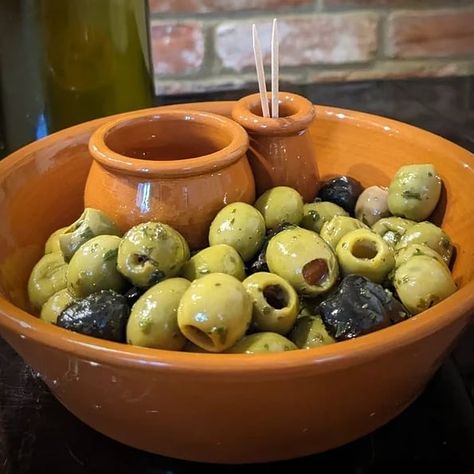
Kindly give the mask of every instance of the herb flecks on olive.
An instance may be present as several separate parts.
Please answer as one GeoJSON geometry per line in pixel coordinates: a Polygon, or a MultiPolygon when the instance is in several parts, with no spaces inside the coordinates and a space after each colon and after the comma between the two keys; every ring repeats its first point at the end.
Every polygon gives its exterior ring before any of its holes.
{"type": "Polygon", "coordinates": [[[66,261],[69,261],[77,250],[86,242],[92,238],[101,235],[112,235],[121,236],[121,232],[108,216],[100,210],[90,208],[86,208],[79,218],[62,232],[58,237],[60,247],[66,261]]]}
{"type": "Polygon", "coordinates": [[[60,327],[86,335],[118,342],[125,342],[125,330],[130,310],[125,297],[112,290],[104,290],[90,295],[83,299],[73,301],[58,317],[56,324],[60,327]]]}
{"type": "Polygon", "coordinates": [[[179,329],[177,319],[177,311],[181,298],[190,285],[189,281],[183,278],[170,278],[155,285],[149,289],[137,300],[133,306],[128,320],[126,332],[127,336],[127,342],[134,345],[169,350],[181,350],[185,344],[186,340],[179,329]]]}
{"type": "Polygon", "coordinates": [[[53,295],[43,304],[40,315],[40,318],[44,321],[51,323],[56,324],[59,314],[76,299],[70,294],[66,288],[59,291],[53,295]]]}
{"type": "Polygon", "coordinates": [[[252,301],[253,305],[252,327],[257,331],[269,331],[281,334],[285,334],[290,331],[296,319],[299,308],[299,303],[297,293],[287,281],[275,274],[264,272],[260,272],[250,276],[243,281],[244,286],[252,301]]]}
{"type": "Polygon", "coordinates": [[[260,212],[264,218],[267,229],[273,229],[282,224],[286,223],[298,225],[301,221],[303,217],[303,200],[301,195],[295,189],[284,186],[277,186],[266,191],[258,198],[254,205],[260,212]]]}
{"type": "Polygon", "coordinates": [[[311,315],[298,318],[289,336],[290,339],[301,349],[308,349],[325,345],[331,344],[336,342],[334,338],[330,336],[320,316],[318,315],[311,315]]]}
{"type": "Polygon", "coordinates": [[[433,212],[438,202],[441,192],[441,180],[435,168],[432,164],[415,164],[400,167],[389,185],[388,206],[393,215],[407,218],[418,222],[427,219],[433,212]]]}
{"type": "Polygon", "coordinates": [[[261,332],[249,335],[244,337],[226,352],[233,353],[253,354],[279,352],[284,352],[298,349],[298,347],[290,340],[280,334],[271,332],[261,332]]]}
{"type": "Polygon", "coordinates": [[[250,325],[252,317],[252,303],[251,299],[242,283],[234,277],[223,273],[212,273],[196,280],[192,283],[182,296],[178,309],[178,325],[183,335],[193,343],[210,352],[221,352],[229,348],[244,336],[250,325]]]}
{"type": "Polygon", "coordinates": [[[337,215],[323,225],[320,233],[320,237],[334,250],[335,250],[340,239],[349,232],[359,229],[368,229],[367,225],[357,219],[350,217],[337,215]]]}
{"type": "Polygon", "coordinates": [[[303,209],[303,218],[301,224],[302,227],[319,233],[324,223],[330,221],[335,215],[346,216],[350,215],[341,207],[331,202],[318,201],[316,202],[304,204],[303,209]]]}
{"type": "Polygon", "coordinates": [[[133,227],[125,234],[119,246],[117,266],[119,271],[134,285],[143,288],[147,288],[166,278],[178,275],[185,262],[189,259],[190,253],[188,245],[180,233],[168,225],[155,222],[146,222],[133,227]]]}
{"type": "Polygon", "coordinates": [[[394,248],[401,238],[406,232],[410,228],[417,223],[414,221],[398,217],[387,217],[379,220],[372,226],[372,230],[381,236],[387,244],[394,248]]]}
{"type": "Polygon", "coordinates": [[[328,291],[335,283],[339,274],[339,269],[336,257],[330,247],[316,233],[299,227],[295,227],[282,231],[270,239],[266,252],[266,259],[270,271],[280,276],[289,282],[300,295],[314,296],[328,291]],[[314,264],[316,272],[312,270],[314,264]],[[309,264],[304,272],[302,270],[309,264]],[[323,266],[321,260],[325,262],[323,266]]]}
{"type": "Polygon", "coordinates": [[[257,209],[247,203],[237,202],[228,205],[221,209],[212,221],[209,231],[209,243],[211,246],[221,244],[226,244],[232,246],[240,255],[244,262],[248,262],[257,254],[263,243],[265,235],[265,222],[263,217],[257,209]]]}
{"type": "Polygon", "coordinates": [[[332,202],[343,208],[347,212],[352,215],[354,215],[354,211],[357,200],[363,189],[362,185],[356,180],[347,176],[340,176],[329,180],[323,184],[317,196],[320,200],[332,202]]]}

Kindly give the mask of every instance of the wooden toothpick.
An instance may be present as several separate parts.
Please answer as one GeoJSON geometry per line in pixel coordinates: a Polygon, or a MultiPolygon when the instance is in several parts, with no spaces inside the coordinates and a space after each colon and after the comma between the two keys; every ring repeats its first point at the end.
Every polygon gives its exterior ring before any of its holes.
{"type": "Polygon", "coordinates": [[[252,27],[253,45],[255,60],[258,83],[263,117],[270,117],[267,95],[266,85],[265,78],[261,48],[257,30],[255,24],[253,24],[252,27]]]}
{"type": "Polygon", "coordinates": [[[273,21],[272,33],[271,46],[271,88],[272,118],[278,118],[279,114],[279,103],[278,99],[279,89],[279,52],[278,29],[277,21],[276,17],[273,21]]]}

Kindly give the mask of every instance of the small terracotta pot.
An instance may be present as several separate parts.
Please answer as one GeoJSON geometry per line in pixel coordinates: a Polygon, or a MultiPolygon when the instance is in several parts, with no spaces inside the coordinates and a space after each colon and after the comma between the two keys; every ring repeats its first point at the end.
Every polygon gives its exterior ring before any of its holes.
{"type": "Polygon", "coordinates": [[[262,116],[262,112],[259,94],[249,95],[239,100],[232,109],[232,118],[245,128],[250,138],[249,160],[255,179],[257,196],[273,186],[285,185],[298,190],[306,202],[312,201],[319,188],[319,175],[314,154],[314,147],[309,136],[308,127],[314,119],[315,113],[312,103],[299,95],[283,92],[279,96],[279,118],[266,118],[262,116]]]}
{"type": "Polygon", "coordinates": [[[248,147],[248,138],[243,128],[228,118],[209,113],[183,110],[149,110],[127,114],[102,126],[90,137],[89,149],[94,159],[88,177],[85,190],[85,206],[100,209],[109,215],[124,232],[138,223],[152,220],[170,224],[186,238],[191,248],[196,249],[206,246],[209,226],[216,213],[228,203],[236,201],[253,202],[255,198],[254,180],[246,155],[248,147]]]}

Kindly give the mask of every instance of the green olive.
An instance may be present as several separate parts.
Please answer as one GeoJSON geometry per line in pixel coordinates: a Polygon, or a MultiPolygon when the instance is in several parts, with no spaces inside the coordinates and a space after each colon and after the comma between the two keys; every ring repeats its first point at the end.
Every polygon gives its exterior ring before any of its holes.
{"type": "Polygon", "coordinates": [[[385,241],[377,234],[367,229],[359,229],[351,232],[342,237],[337,246],[336,253],[339,263],[344,275],[355,274],[364,276],[374,282],[378,283],[382,283],[394,266],[395,262],[393,251],[385,241]]]}
{"type": "Polygon", "coordinates": [[[324,223],[330,221],[335,216],[349,216],[349,214],[341,207],[334,203],[327,201],[320,201],[318,202],[304,204],[303,209],[303,218],[301,224],[302,227],[319,233],[324,223]]]}
{"type": "Polygon", "coordinates": [[[252,314],[252,302],[242,283],[234,277],[223,273],[212,273],[194,281],[182,296],[178,311],[178,325],[183,335],[193,343],[210,352],[222,352],[236,343],[246,332],[251,322],[252,314]]]}
{"type": "Polygon", "coordinates": [[[329,335],[320,316],[318,315],[305,316],[298,318],[291,332],[289,337],[296,345],[299,349],[307,349],[335,343],[335,339],[329,335]]]}
{"type": "Polygon", "coordinates": [[[51,234],[45,244],[44,254],[61,251],[60,243],[59,240],[59,236],[63,234],[67,228],[68,227],[64,227],[57,230],[51,234]]]}
{"type": "Polygon", "coordinates": [[[270,239],[266,252],[266,261],[271,272],[278,275],[290,283],[298,293],[304,296],[315,296],[329,290],[335,283],[339,274],[339,270],[337,260],[331,248],[314,232],[297,227],[284,230],[270,239]]]}
{"type": "Polygon", "coordinates": [[[45,302],[53,295],[66,287],[67,283],[66,275],[68,266],[61,252],[53,252],[45,255],[39,260],[33,268],[28,281],[28,295],[30,303],[34,310],[40,310],[45,302]]]}
{"type": "Polygon", "coordinates": [[[298,347],[291,341],[285,337],[277,333],[269,332],[261,332],[259,333],[255,333],[244,337],[228,350],[229,353],[239,353],[252,354],[278,352],[284,352],[298,349],[298,347]]]}
{"type": "Polygon", "coordinates": [[[128,230],[124,236],[118,250],[118,270],[136,286],[143,288],[150,287],[165,278],[178,275],[185,262],[189,259],[190,253],[188,244],[180,233],[168,225],[155,222],[145,222],[137,225],[128,230]]]}
{"type": "Polygon", "coordinates": [[[298,225],[301,221],[303,217],[303,198],[295,189],[285,186],[277,186],[266,191],[258,198],[254,205],[260,212],[264,218],[267,229],[274,229],[280,225],[285,223],[298,225]]]}
{"type": "Polygon", "coordinates": [[[90,208],[86,208],[80,217],[74,223],[69,226],[58,236],[60,247],[63,253],[65,261],[69,261],[80,246],[92,238],[101,235],[112,235],[121,236],[121,232],[108,216],[100,210],[90,208]]]}
{"type": "Polygon", "coordinates": [[[449,236],[440,228],[430,222],[425,221],[416,224],[409,228],[400,239],[395,249],[398,251],[412,244],[424,244],[440,254],[446,264],[449,265],[453,251],[453,247],[449,236]]]}
{"type": "Polygon", "coordinates": [[[387,202],[388,196],[388,189],[380,186],[373,186],[366,188],[359,196],[355,208],[355,217],[369,226],[373,225],[382,218],[386,217],[390,215],[387,202]]]}
{"type": "Polygon", "coordinates": [[[397,268],[408,261],[413,257],[422,255],[433,258],[437,260],[441,263],[445,263],[440,254],[435,251],[426,245],[422,244],[411,244],[396,252],[395,257],[395,267],[397,268]]]}
{"type": "Polygon", "coordinates": [[[321,237],[334,251],[340,239],[346,234],[354,230],[361,229],[368,229],[368,227],[362,222],[357,219],[351,217],[336,215],[329,221],[323,224],[320,234],[321,237]]]}
{"type": "Polygon", "coordinates": [[[126,337],[129,344],[139,346],[169,350],[181,350],[185,344],[186,340],[179,329],[177,319],[177,311],[181,298],[190,285],[189,281],[183,278],[170,278],[155,285],[146,291],[135,303],[132,307],[126,330],[126,337]]]}
{"type": "Polygon", "coordinates": [[[253,307],[253,315],[252,324],[256,331],[268,331],[283,334],[288,333],[294,324],[299,310],[299,305],[298,296],[295,290],[286,280],[275,274],[264,272],[258,272],[250,276],[243,281],[243,285],[252,299],[253,307]]]}
{"type": "Polygon", "coordinates": [[[249,261],[259,250],[263,243],[265,235],[265,222],[263,217],[257,209],[248,204],[241,202],[237,202],[228,205],[219,211],[211,224],[209,232],[209,242],[211,246],[219,244],[226,244],[235,248],[245,262],[249,261]]]}
{"type": "Polygon", "coordinates": [[[45,321],[54,324],[56,324],[57,319],[61,312],[74,301],[74,297],[70,294],[66,287],[53,295],[45,302],[41,309],[40,318],[45,321]]]}
{"type": "Polygon", "coordinates": [[[412,314],[417,314],[435,305],[456,291],[456,286],[447,265],[426,255],[422,255],[413,257],[396,269],[393,282],[398,295],[401,301],[412,314]]]}
{"type": "Polygon", "coordinates": [[[113,235],[101,235],[91,239],[81,246],[75,253],[70,261],[67,273],[67,283],[69,292],[74,296],[83,298],[93,293],[103,290],[113,290],[119,293],[125,289],[127,285],[126,281],[117,269],[117,261],[118,249],[122,239],[113,235]]]}
{"type": "Polygon", "coordinates": [[[233,276],[242,281],[246,277],[244,264],[239,254],[234,248],[229,245],[223,244],[218,244],[204,249],[195,254],[190,260],[183,265],[181,275],[191,281],[210,273],[225,273],[233,276]]]}
{"type": "Polygon", "coordinates": [[[417,223],[414,221],[398,217],[386,217],[388,218],[383,218],[378,221],[373,225],[372,230],[381,236],[391,247],[395,247],[398,242],[408,229],[417,223]]]}
{"type": "Polygon", "coordinates": [[[441,180],[435,168],[432,164],[404,165],[398,170],[389,186],[388,203],[388,207],[393,215],[407,218],[416,221],[422,221],[428,218],[434,210],[438,202],[441,191],[441,180]]]}

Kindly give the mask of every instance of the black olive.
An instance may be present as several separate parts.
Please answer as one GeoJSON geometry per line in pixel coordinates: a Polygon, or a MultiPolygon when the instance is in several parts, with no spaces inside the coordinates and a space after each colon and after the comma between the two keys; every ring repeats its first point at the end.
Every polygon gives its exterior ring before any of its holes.
{"type": "Polygon", "coordinates": [[[136,302],[145,291],[146,290],[135,286],[132,286],[124,295],[130,307],[136,302]]]}
{"type": "Polygon", "coordinates": [[[265,255],[269,240],[275,235],[284,230],[288,228],[296,227],[294,224],[287,223],[283,223],[278,225],[275,229],[268,230],[265,236],[264,241],[260,250],[256,257],[254,259],[247,263],[246,272],[247,274],[251,274],[259,272],[269,272],[267,264],[265,255]]]}
{"type": "Polygon", "coordinates": [[[87,335],[118,342],[125,342],[125,336],[126,326],[130,311],[126,297],[111,290],[103,290],[92,294],[83,299],[75,301],[62,311],[57,320],[57,325],[63,328],[87,335]]]}
{"type": "Polygon", "coordinates": [[[319,305],[317,312],[322,318],[330,335],[337,340],[349,339],[381,329],[408,317],[409,313],[398,300],[393,297],[391,293],[378,284],[371,281],[365,277],[357,275],[348,275],[342,281],[336,290],[319,305]]]}
{"type": "Polygon", "coordinates": [[[362,185],[356,180],[350,177],[344,176],[339,176],[328,181],[323,184],[314,202],[321,201],[328,201],[337,204],[349,213],[349,214],[354,215],[354,211],[357,200],[363,189],[362,185]]]}

